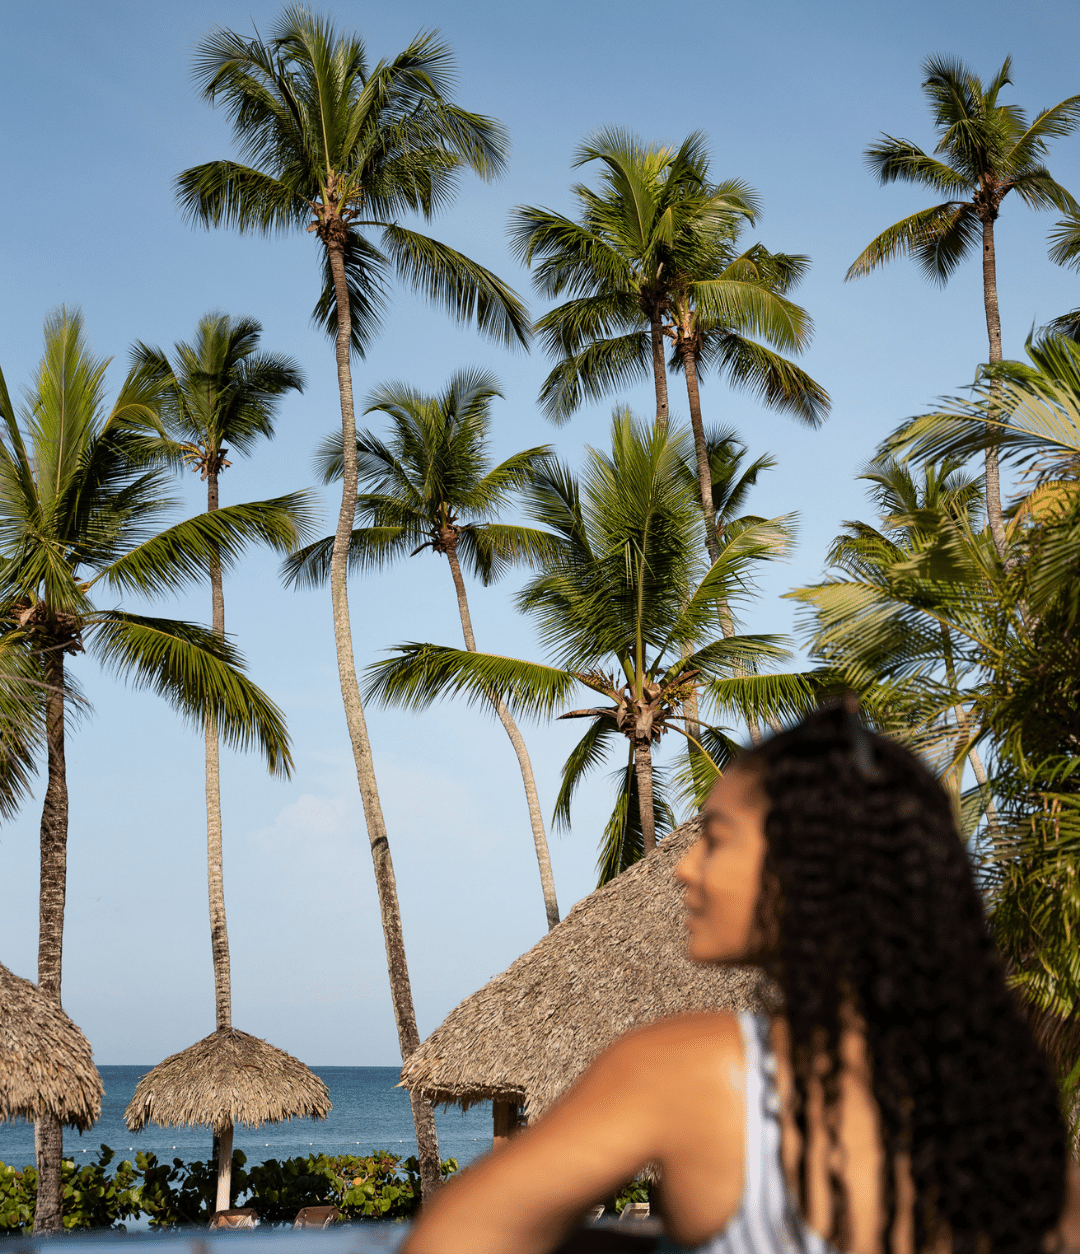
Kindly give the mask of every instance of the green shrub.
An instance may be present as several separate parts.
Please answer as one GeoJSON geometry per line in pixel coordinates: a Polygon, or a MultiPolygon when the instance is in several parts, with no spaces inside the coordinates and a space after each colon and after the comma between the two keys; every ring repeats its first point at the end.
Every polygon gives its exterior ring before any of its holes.
{"type": "MultiPolygon", "coordinates": [[[[108,1176],[106,1169],[115,1156],[114,1151],[102,1144],[95,1161],[76,1167],[74,1160],[62,1159],[63,1210],[62,1221],[65,1229],[102,1228],[123,1228],[123,1220],[136,1218],[140,1212],[136,1183],[139,1173],[130,1161],[124,1160],[117,1167],[114,1175],[108,1176]]],[[[37,1171],[29,1166],[20,1170],[0,1163],[0,1231],[30,1231],[37,1195],[37,1171]]]]}
{"type": "MultiPolygon", "coordinates": [[[[383,1150],[364,1157],[315,1155],[282,1160],[271,1159],[248,1170],[242,1150],[233,1153],[231,1205],[252,1205],[263,1224],[290,1224],[304,1206],[333,1204],[347,1220],[399,1220],[412,1216],[420,1201],[419,1165],[415,1157],[404,1159],[383,1150]]],[[[133,1163],[124,1159],[110,1177],[105,1169],[116,1155],[103,1144],[95,1161],[76,1169],[73,1159],[62,1162],[64,1228],[124,1228],[124,1221],[145,1214],[154,1228],[207,1224],[216,1200],[216,1162],[172,1160],[171,1165],[159,1163],[156,1155],[138,1152],[133,1163]]],[[[37,1191],[37,1172],[32,1166],[19,1170],[0,1163],[0,1232],[31,1230],[37,1191]]],[[[457,1170],[457,1160],[449,1159],[441,1164],[444,1179],[457,1170]]]]}

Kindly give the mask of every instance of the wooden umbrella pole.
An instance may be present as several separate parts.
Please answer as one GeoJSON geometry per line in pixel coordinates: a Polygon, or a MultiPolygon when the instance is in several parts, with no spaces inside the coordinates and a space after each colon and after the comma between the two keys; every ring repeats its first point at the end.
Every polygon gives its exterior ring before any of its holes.
{"type": "Polygon", "coordinates": [[[233,1143],[233,1125],[229,1124],[219,1132],[219,1151],[217,1184],[216,1213],[230,1209],[230,1201],[233,1143]]]}

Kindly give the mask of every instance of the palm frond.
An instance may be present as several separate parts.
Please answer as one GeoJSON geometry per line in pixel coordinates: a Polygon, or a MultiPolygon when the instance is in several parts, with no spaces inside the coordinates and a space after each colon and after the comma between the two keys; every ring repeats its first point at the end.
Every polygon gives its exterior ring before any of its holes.
{"type": "Polygon", "coordinates": [[[98,660],[137,688],[147,688],[157,693],[200,730],[208,717],[213,717],[225,743],[239,750],[259,748],[271,773],[289,777],[293,766],[289,737],[281,710],[243,673],[241,657],[233,646],[208,629],[189,623],[132,614],[114,610],[96,613],[90,630],[89,647],[98,660]]]}
{"type": "MultiPolygon", "coordinates": [[[[638,786],[631,745],[628,765],[616,774],[617,791],[615,805],[602,836],[598,861],[598,887],[609,882],[643,856],[644,846],[638,797],[638,786]]],[[[653,766],[654,817],[657,838],[660,839],[674,828],[676,822],[674,814],[666,798],[664,775],[653,766]]]]}
{"type": "Polygon", "coordinates": [[[971,205],[965,202],[949,201],[912,214],[892,225],[875,238],[851,265],[845,277],[850,280],[867,274],[898,256],[913,256],[919,261],[927,277],[938,283],[945,282],[959,263],[975,246],[981,233],[980,223],[971,205]]]}
{"type": "Polygon", "coordinates": [[[382,233],[383,248],[403,281],[462,322],[473,321],[481,332],[502,343],[528,345],[531,328],[526,308],[519,296],[493,273],[446,245],[398,225],[386,225],[382,233]]]}
{"type": "MultiPolygon", "coordinates": [[[[349,304],[351,349],[360,359],[364,358],[368,344],[382,328],[382,320],[388,301],[388,258],[357,230],[349,231],[344,243],[343,258],[349,304]]],[[[323,249],[321,256],[323,277],[321,294],[312,312],[312,322],[323,330],[329,338],[336,339],[338,328],[338,303],[329,250],[323,249]]]]}
{"type": "Polygon", "coordinates": [[[205,579],[215,561],[227,570],[252,542],[287,553],[312,530],[316,502],[311,493],[298,492],[274,499],[235,505],[197,515],[154,535],[108,564],[97,576],[115,589],[153,595],[176,592],[190,583],[205,579]]]}
{"type": "Polygon", "coordinates": [[[593,720],[581,739],[572,751],[562,769],[562,780],[552,817],[552,828],[568,830],[571,825],[571,807],[574,795],[580,785],[591,771],[603,762],[614,741],[622,738],[611,718],[601,717],[593,720]]]}
{"type": "Polygon", "coordinates": [[[549,374],[542,385],[538,400],[545,415],[558,424],[564,423],[586,400],[599,400],[617,386],[633,384],[648,376],[651,365],[651,349],[646,332],[636,332],[614,338],[595,341],[580,352],[564,358],[549,374]]]}
{"type": "Polygon", "coordinates": [[[565,703],[578,680],[571,671],[481,652],[471,652],[430,644],[411,643],[396,647],[391,658],[367,666],[368,679],[363,699],[419,711],[442,697],[464,696],[471,702],[490,704],[492,696],[499,696],[513,711],[535,717],[550,716],[561,703],[565,703]]]}

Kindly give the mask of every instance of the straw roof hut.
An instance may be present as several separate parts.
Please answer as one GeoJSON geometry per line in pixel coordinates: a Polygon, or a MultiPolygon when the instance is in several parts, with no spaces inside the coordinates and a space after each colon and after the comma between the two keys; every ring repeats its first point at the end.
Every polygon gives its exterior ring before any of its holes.
{"type": "Polygon", "coordinates": [[[486,1099],[493,1100],[497,1139],[513,1129],[520,1106],[530,1118],[546,1109],[608,1043],[632,1028],[680,1011],[762,1009],[768,993],[763,976],[746,968],[698,966],[686,958],[681,891],[673,876],[675,865],[700,832],[696,817],[668,836],[653,853],[580,901],[560,924],[502,973],[460,1004],[408,1059],[401,1072],[401,1085],[436,1102],[466,1107],[486,1099]]]}
{"type": "Polygon", "coordinates": [[[151,1122],[163,1126],[208,1126],[218,1135],[231,1131],[235,1123],[251,1127],[298,1117],[324,1118],[332,1109],[326,1085],[296,1058],[260,1039],[234,1028],[213,1033],[192,1046],[166,1059],[141,1078],[123,1117],[130,1131],[138,1131],[151,1122]]]}
{"type": "Polygon", "coordinates": [[[35,985],[0,965],[0,1122],[20,1118],[32,1120],[42,1111],[83,1132],[99,1118],[104,1085],[93,1063],[90,1042],[57,1004],[42,995],[35,985]]]}

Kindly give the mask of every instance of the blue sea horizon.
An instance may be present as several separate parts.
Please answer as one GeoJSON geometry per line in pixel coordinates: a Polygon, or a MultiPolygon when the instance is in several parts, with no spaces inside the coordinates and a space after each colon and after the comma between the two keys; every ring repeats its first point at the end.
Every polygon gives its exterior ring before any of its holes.
{"type": "MultiPolygon", "coordinates": [[[[233,1147],[243,1151],[249,1164],[319,1153],[365,1155],[379,1148],[406,1157],[417,1152],[408,1093],[396,1087],[400,1070],[395,1067],[314,1067],[310,1068],[327,1084],[333,1108],[325,1120],[294,1120],[253,1129],[237,1127],[233,1147]]],[[[152,1066],[103,1065],[98,1067],[105,1089],[100,1120],[86,1133],[64,1130],[64,1155],[77,1161],[94,1161],[102,1143],[116,1151],[113,1165],[142,1151],[156,1154],[160,1162],[208,1160],[213,1139],[208,1128],[160,1128],[153,1125],[136,1134],[127,1130],[122,1115],[139,1080],[152,1066]]],[[[463,1166],[491,1149],[493,1131],[490,1101],[463,1112],[456,1108],[435,1111],[441,1158],[455,1158],[463,1166]]],[[[0,1123],[0,1162],[19,1168],[34,1163],[34,1135],[32,1123],[0,1123]]]]}

